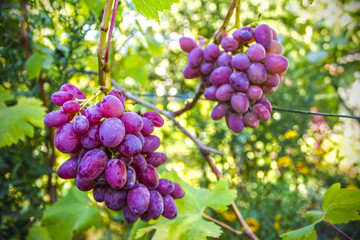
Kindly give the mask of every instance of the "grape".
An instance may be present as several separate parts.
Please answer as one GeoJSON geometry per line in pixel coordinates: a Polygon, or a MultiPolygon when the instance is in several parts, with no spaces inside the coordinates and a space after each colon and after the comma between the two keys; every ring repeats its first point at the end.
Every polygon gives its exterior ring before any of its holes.
{"type": "Polygon", "coordinates": [[[246,74],[247,73],[234,71],[230,76],[229,81],[232,88],[237,91],[246,91],[248,88],[250,84],[250,82],[246,74]]]}
{"type": "Polygon", "coordinates": [[[200,73],[200,68],[191,68],[191,66],[189,65],[187,65],[184,70],[183,73],[183,74],[186,79],[190,79],[197,78],[199,77],[201,72],[200,73]]]}
{"type": "Polygon", "coordinates": [[[277,89],[277,87],[272,87],[265,85],[263,85],[262,88],[263,93],[266,94],[270,94],[274,93],[277,89]]]}
{"type": "Polygon", "coordinates": [[[214,120],[219,120],[223,117],[228,114],[229,110],[229,108],[228,104],[224,103],[220,103],[216,105],[213,109],[211,114],[211,118],[214,120]]]}
{"type": "Polygon", "coordinates": [[[170,194],[174,199],[179,199],[184,197],[185,193],[181,186],[177,183],[174,182],[174,187],[175,187],[174,191],[170,194]]]}
{"type": "Polygon", "coordinates": [[[90,105],[92,106],[87,107],[85,111],[85,115],[91,124],[92,123],[96,123],[100,122],[100,121],[103,116],[103,115],[100,108],[99,107],[95,105],[90,105]]]}
{"type": "Polygon", "coordinates": [[[65,84],[61,86],[60,91],[63,91],[72,93],[75,98],[80,99],[86,99],[86,97],[84,93],[79,89],[75,86],[71,84],[65,84]]]}
{"type": "Polygon", "coordinates": [[[229,85],[231,84],[223,84],[217,89],[216,94],[216,98],[220,101],[226,101],[230,100],[233,94],[234,94],[234,89],[229,85]]]}
{"type": "Polygon", "coordinates": [[[133,214],[130,210],[127,204],[126,204],[123,209],[123,215],[126,222],[130,224],[134,223],[138,220],[139,216],[140,215],[133,214]]]}
{"type": "Polygon", "coordinates": [[[106,193],[109,188],[108,186],[100,185],[96,186],[95,186],[93,190],[93,196],[95,200],[95,201],[100,202],[104,202],[106,193]]]}
{"type": "Polygon", "coordinates": [[[218,57],[217,61],[217,65],[220,67],[221,66],[231,67],[231,62],[232,58],[231,55],[225,52],[224,52],[218,57]]]}
{"type": "Polygon", "coordinates": [[[133,214],[140,215],[144,213],[145,213],[149,206],[150,199],[150,195],[149,191],[144,184],[137,184],[128,192],[127,199],[127,204],[129,208],[129,209],[133,214]]]}
{"type": "Polygon", "coordinates": [[[209,87],[213,84],[210,83],[210,76],[201,75],[200,77],[202,82],[204,86],[205,87],[209,87]]]}
{"type": "Polygon", "coordinates": [[[250,61],[247,55],[246,55],[242,53],[237,53],[232,59],[231,63],[232,67],[236,69],[238,71],[242,71],[246,70],[249,66],[250,65],[250,61]]]}
{"type": "Polygon", "coordinates": [[[253,85],[249,87],[246,93],[246,94],[248,98],[248,99],[253,101],[257,100],[261,98],[263,94],[263,92],[261,88],[255,85],[253,85]]]}
{"type": "Polygon", "coordinates": [[[144,145],[142,149],[142,154],[149,154],[153,152],[160,146],[161,142],[159,138],[156,136],[154,135],[144,136],[145,141],[144,145]]]}
{"type": "Polygon", "coordinates": [[[147,165],[146,170],[136,175],[139,182],[144,184],[147,188],[152,190],[157,188],[159,184],[159,177],[156,168],[151,165],[147,165]]]}
{"type": "Polygon", "coordinates": [[[233,94],[232,98],[231,99],[231,105],[234,110],[239,113],[244,113],[248,110],[249,106],[249,100],[246,94],[238,92],[238,93],[233,94]]]}
{"type": "Polygon", "coordinates": [[[142,145],[143,146],[144,146],[145,140],[143,135],[141,135],[143,134],[139,132],[139,133],[134,134],[140,141],[142,145]]]}
{"type": "Polygon", "coordinates": [[[247,51],[247,55],[250,60],[254,62],[259,62],[265,59],[266,53],[265,48],[260,44],[254,44],[250,46],[249,47],[247,51]]]}
{"type": "Polygon", "coordinates": [[[242,114],[236,113],[230,113],[227,117],[226,122],[228,127],[235,133],[240,133],[244,128],[244,123],[243,119],[242,114]]]}
{"type": "Polygon", "coordinates": [[[69,123],[66,123],[58,128],[55,134],[54,140],[56,148],[61,152],[66,153],[70,153],[77,149],[80,143],[80,138],[73,128],[73,124],[69,123]]]}
{"type": "Polygon", "coordinates": [[[106,178],[110,186],[115,189],[119,189],[125,186],[127,178],[127,172],[126,167],[124,163],[118,159],[110,159],[106,164],[105,172],[106,176],[106,178]]]}
{"type": "Polygon", "coordinates": [[[54,93],[51,95],[51,101],[55,104],[59,106],[61,106],[66,102],[74,99],[74,95],[72,93],[63,91],[59,91],[54,93]]]}
{"type": "Polygon", "coordinates": [[[109,188],[105,195],[105,199],[104,200],[107,207],[112,210],[117,211],[121,210],[126,204],[128,195],[126,191],[121,189],[117,189],[109,188]]]}
{"type": "Polygon", "coordinates": [[[98,177],[94,180],[93,181],[95,184],[100,185],[107,185],[108,187],[108,183],[106,177],[105,171],[104,171],[98,176],[100,177],[98,177]]]}
{"type": "Polygon", "coordinates": [[[199,67],[203,59],[203,50],[200,48],[194,48],[188,55],[188,61],[191,68],[195,68],[199,67]]]}
{"type": "Polygon", "coordinates": [[[73,100],[69,100],[71,101],[68,101],[63,104],[63,108],[62,108],[64,112],[69,113],[75,113],[79,111],[80,109],[80,105],[77,101],[73,100]]]}
{"type": "Polygon", "coordinates": [[[52,127],[59,127],[65,123],[69,122],[68,121],[68,115],[62,110],[56,110],[51,112],[50,112],[46,114],[44,118],[44,122],[47,126],[52,127]]]}
{"type": "Polygon", "coordinates": [[[181,37],[179,40],[180,46],[182,50],[188,53],[190,53],[197,45],[196,41],[194,39],[187,37],[181,37]]]}
{"type": "Polygon", "coordinates": [[[255,114],[256,113],[251,112],[247,112],[244,116],[244,118],[243,118],[245,126],[252,128],[257,128],[259,125],[259,121],[255,114]]]}
{"type": "Polygon", "coordinates": [[[272,39],[276,41],[278,40],[278,37],[276,31],[272,28],[271,27],[272,35],[273,38],[272,39]]]}
{"type": "Polygon", "coordinates": [[[162,196],[158,191],[154,190],[150,191],[150,199],[149,206],[147,212],[152,215],[153,219],[157,219],[160,217],[164,210],[164,204],[162,196]]]}
{"type": "Polygon", "coordinates": [[[80,140],[83,147],[90,149],[94,148],[100,145],[100,140],[99,131],[101,123],[98,123],[94,124],[90,124],[89,130],[84,134],[82,135],[81,136],[80,140]]]}
{"type": "Polygon", "coordinates": [[[90,152],[90,150],[85,148],[81,148],[80,152],[79,150],[78,159],[78,165],[82,160],[82,159],[89,150],[90,152]]]}
{"type": "Polygon", "coordinates": [[[78,177],[85,181],[91,181],[97,178],[105,169],[106,164],[108,160],[108,158],[104,151],[96,148],[92,150],[91,150],[85,154],[80,163],[78,169],[78,177]]]}
{"type": "MultiPolygon", "coordinates": [[[[139,154],[141,151],[143,147],[139,139],[135,135],[131,134],[126,134],[124,139],[121,144],[117,147],[118,151],[123,155],[129,157],[133,157],[139,154]]],[[[145,142],[144,147],[146,144],[146,139],[145,137],[145,142]]]]}
{"type": "Polygon", "coordinates": [[[227,51],[231,52],[235,51],[238,47],[239,45],[238,43],[234,38],[230,37],[224,37],[221,41],[221,45],[224,50],[227,51]]]}
{"type": "Polygon", "coordinates": [[[58,176],[63,179],[69,179],[76,178],[78,165],[77,160],[77,158],[70,158],[61,165],[58,170],[58,176]]]}
{"type": "Polygon", "coordinates": [[[167,179],[163,178],[161,179],[159,179],[159,184],[157,188],[155,189],[163,196],[165,196],[170,194],[174,191],[175,187],[173,182],[167,179]]]}
{"type": "Polygon", "coordinates": [[[148,119],[143,117],[142,119],[143,123],[143,126],[141,130],[141,134],[144,136],[147,136],[151,134],[154,130],[154,126],[152,122],[148,119]]]}
{"type": "Polygon", "coordinates": [[[83,180],[78,176],[77,176],[75,181],[76,183],[77,188],[81,191],[88,191],[94,188],[95,187],[95,183],[91,181],[89,182],[83,180]]]}
{"type": "Polygon", "coordinates": [[[104,116],[108,118],[111,117],[119,117],[123,114],[124,110],[124,106],[120,100],[116,97],[112,95],[106,95],[101,101],[101,111],[104,116]]]}
{"type": "Polygon", "coordinates": [[[164,210],[162,214],[165,218],[170,219],[174,219],[177,215],[177,207],[173,198],[169,195],[163,197],[164,206],[164,210]]]}
{"type": "Polygon", "coordinates": [[[133,157],[133,162],[131,164],[132,168],[133,167],[137,174],[142,172],[145,171],[145,170],[147,166],[147,162],[144,157],[144,156],[140,154],[133,157]]]}
{"type": "Polygon", "coordinates": [[[147,163],[155,167],[157,167],[165,163],[167,159],[167,158],[166,154],[157,152],[153,152],[146,156],[146,159],[147,163]]]}
{"type": "MultiPolygon", "coordinates": [[[[121,101],[124,106],[125,106],[125,101],[124,97],[120,91],[116,89],[112,89],[109,93],[108,95],[112,95],[116,97],[121,101]]],[[[101,105],[101,102],[100,103],[101,105]]]]}
{"type": "Polygon", "coordinates": [[[223,66],[220,66],[211,73],[210,78],[210,82],[214,85],[218,87],[219,86],[223,84],[228,83],[229,78],[232,72],[231,68],[223,66]]]}
{"type": "Polygon", "coordinates": [[[102,123],[99,130],[99,135],[101,143],[106,147],[110,148],[115,147],[120,144],[123,140],[125,135],[125,128],[123,123],[120,119],[111,117],[113,118],[109,118],[102,122],[102,123]]]}
{"type": "Polygon", "coordinates": [[[270,47],[267,51],[268,54],[272,53],[275,54],[281,54],[283,50],[283,48],[280,42],[276,41],[277,40],[272,40],[272,42],[271,49],[270,47]]]}
{"type": "Polygon", "coordinates": [[[279,85],[280,83],[280,79],[278,74],[272,74],[268,73],[267,76],[267,78],[264,84],[269,87],[275,87],[279,85]]]}
{"type": "Polygon", "coordinates": [[[209,100],[214,101],[216,101],[216,95],[217,87],[213,85],[211,87],[207,88],[204,92],[204,97],[209,100]]]}
{"type": "Polygon", "coordinates": [[[151,121],[155,127],[162,127],[164,123],[164,120],[163,119],[158,113],[154,112],[147,112],[143,114],[143,116],[151,121]]]}
{"type": "Polygon", "coordinates": [[[265,98],[262,98],[255,103],[259,103],[265,106],[268,110],[270,113],[272,110],[272,106],[269,100],[265,98]]]}
{"type": "Polygon", "coordinates": [[[127,166],[126,174],[127,176],[126,183],[124,187],[123,188],[124,190],[128,190],[133,188],[136,182],[136,173],[133,167],[129,166],[127,166]]]}
{"type": "Polygon", "coordinates": [[[266,58],[265,59],[265,66],[267,71],[273,74],[279,73],[278,74],[285,72],[288,69],[289,65],[288,61],[284,56],[275,54],[267,54],[266,58]]]}
{"type": "Polygon", "coordinates": [[[140,218],[143,222],[147,222],[150,221],[153,217],[147,210],[146,212],[141,215],[140,214],[140,218]]]}
{"type": "Polygon", "coordinates": [[[254,32],[252,28],[247,26],[245,26],[233,32],[233,38],[240,42],[241,41],[247,42],[252,40],[253,36],[254,36],[254,32]]]}
{"type": "Polygon", "coordinates": [[[201,74],[205,75],[207,75],[205,76],[210,75],[214,68],[214,64],[212,63],[203,62],[200,67],[200,70],[201,74]]]}
{"type": "Polygon", "coordinates": [[[273,38],[272,31],[270,27],[268,25],[264,24],[261,24],[257,26],[254,31],[254,37],[256,42],[264,46],[264,47],[267,51],[271,46],[273,38]]]}
{"type": "Polygon", "coordinates": [[[265,121],[269,120],[271,116],[269,111],[263,104],[257,103],[259,104],[255,104],[252,109],[254,110],[252,111],[256,114],[257,118],[263,121],[265,121]]]}
{"type": "Polygon", "coordinates": [[[263,64],[261,63],[251,63],[249,67],[246,72],[248,77],[251,82],[258,85],[261,84],[266,81],[267,76],[267,72],[263,64]]]}
{"type": "Polygon", "coordinates": [[[120,154],[115,158],[117,158],[123,162],[126,166],[128,166],[133,162],[133,158],[131,157],[127,157],[123,156],[120,154]]]}
{"type": "Polygon", "coordinates": [[[74,130],[79,134],[83,134],[87,132],[89,128],[90,124],[87,118],[83,115],[79,115],[74,118],[73,125],[74,130]]]}
{"type": "Polygon", "coordinates": [[[212,62],[216,61],[220,54],[220,51],[217,45],[213,43],[210,43],[204,48],[203,53],[204,59],[208,62],[212,62]]]}

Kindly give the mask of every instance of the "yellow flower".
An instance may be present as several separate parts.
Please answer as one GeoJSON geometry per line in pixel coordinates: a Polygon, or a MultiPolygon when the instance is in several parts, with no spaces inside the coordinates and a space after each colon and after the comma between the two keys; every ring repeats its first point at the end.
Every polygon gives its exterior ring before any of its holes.
{"type": "Polygon", "coordinates": [[[336,236],[332,239],[335,240],[342,240],[338,237],[336,236]]]}
{"type": "Polygon", "coordinates": [[[298,132],[294,130],[289,130],[291,131],[287,131],[284,135],[285,139],[289,139],[293,138],[297,136],[298,132]]]}
{"type": "Polygon", "coordinates": [[[285,167],[289,166],[290,165],[292,161],[290,157],[288,156],[283,156],[285,157],[280,157],[277,162],[277,164],[278,168],[285,167]]]}
{"type": "Polygon", "coordinates": [[[297,162],[296,165],[295,165],[299,173],[303,174],[307,174],[309,171],[308,167],[302,162],[297,162]]]}
{"type": "Polygon", "coordinates": [[[246,222],[251,230],[251,231],[255,232],[259,229],[260,225],[258,221],[253,218],[248,218],[247,217],[246,222]]]}
{"type": "Polygon", "coordinates": [[[230,222],[234,222],[236,219],[236,217],[234,213],[232,212],[227,211],[223,212],[223,215],[224,219],[230,222]]]}
{"type": "Polygon", "coordinates": [[[281,228],[280,223],[276,221],[274,224],[274,228],[278,230],[281,228]]]}
{"type": "Polygon", "coordinates": [[[276,214],[275,216],[275,220],[278,221],[283,217],[279,214],[276,214]]]}

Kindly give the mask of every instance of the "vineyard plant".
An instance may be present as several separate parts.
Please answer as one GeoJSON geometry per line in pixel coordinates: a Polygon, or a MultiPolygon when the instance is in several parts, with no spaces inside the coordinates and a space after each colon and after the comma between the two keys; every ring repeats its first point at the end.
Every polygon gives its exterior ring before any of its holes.
{"type": "Polygon", "coordinates": [[[320,240],[360,240],[360,2],[353,0],[158,0],[1,0],[0,8],[0,239],[53,240],[151,239],[156,240],[246,239],[320,240]]]}

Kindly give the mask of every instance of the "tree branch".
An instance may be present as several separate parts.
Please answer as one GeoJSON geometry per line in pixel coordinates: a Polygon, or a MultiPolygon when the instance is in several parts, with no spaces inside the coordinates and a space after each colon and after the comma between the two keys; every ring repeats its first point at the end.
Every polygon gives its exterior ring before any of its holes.
{"type": "Polygon", "coordinates": [[[244,233],[241,231],[239,231],[224,223],[207,215],[203,213],[202,212],[202,216],[206,219],[211,221],[220,226],[225,228],[229,230],[237,235],[241,235],[244,233]]]}
{"type": "Polygon", "coordinates": [[[181,109],[177,111],[173,112],[172,111],[172,116],[175,117],[179,116],[180,115],[186,111],[190,110],[194,108],[197,102],[203,93],[205,89],[204,85],[201,83],[197,92],[195,96],[192,100],[191,102],[187,102],[185,106],[181,109]]]}
{"type": "Polygon", "coordinates": [[[352,240],[352,238],[350,237],[334,225],[327,220],[326,219],[322,219],[322,221],[326,222],[326,223],[337,231],[342,235],[348,239],[348,240],[352,240]]]}
{"type": "Polygon", "coordinates": [[[224,33],[229,23],[235,8],[238,2],[238,0],[232,0],[231,4],[228,10],[226,17],[225,17],[222,25],[219,29],[217,33],[216,35],[215,33],[214,40],[215,44],[219,44],[224,33]]]}

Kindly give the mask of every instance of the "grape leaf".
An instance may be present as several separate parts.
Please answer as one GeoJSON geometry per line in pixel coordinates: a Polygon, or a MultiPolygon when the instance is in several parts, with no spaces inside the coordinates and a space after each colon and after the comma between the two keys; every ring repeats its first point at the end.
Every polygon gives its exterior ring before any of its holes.
{"type": "Polygon", "coordinates": [[[155,224],[149,227],[144,228],[137,230],[136,238],[140,238],[152,230],[156,230],[153,239],[161,240],[164,239],[189,239],[191,240],[206,239],[206,237],[219,237],[222,232],[220,227],[202,218],[202,214],[207,206],[216,210],[226,210],[227,206],[231,204],[236,197],[236,190],[229,190],[227,181],[223,179],[218,182],[212,191],[203,188],[197,189],[181,180],[173,170],[168,173],[162,174],[162,176],[180,184],[185,192],[185,197],[176,201],[178,209],[178,216],[173,220],[165,220],[162,218],[155,224]]]}
{"type": "Polygon", "coordinates": [[[161,12],[165,10],[169,10],[171,9],[171,5],[178,2],[180,0],[133,0],[132,2],[135,7],[138,13],[142,13],[146,18],[150,19],[159,20],[159,16],[158,12],[160,11],[161,12]]]}
{"type": "Polygon", "coordinates": [[[25,64],[25,69],[27,73],[29,79],[31,79],[39,76],[40,72],[42,68],[47,69],[49,69],[53,61],[53,56],[49,54],[45,55],[35,52],[30,58],[28,58],[25,64]]]}
{"type": "Polygon", "coordinates": [[[311,210],[306,212],[306,216],[305,216],[312,224],[315,223],[315,224],[319,222],[322,218],[324,213],[321,211],[311,210]]]}
{"type": "Polygon", "coordinates": [[[317,235],[315,229],[314,231],[315,224],[310,224],[312,225],[309,225],[291,232],[285,233],[279,236],[284,240],[315,240],[317,239],[317,235]]]}
{"type": "Polygon", "coordinates": [[[35,98],[31,97],[25,97],[21,96],[17,98],[17,104],[7,107],[5,101],[12,99],[14,96],[10,93],[0,86],[0,119],[2,119],[2,123],[0,126],[0,147],[9,146],[18,143],[19,140],[25,141],[25,137],[33,137],[34,131],[34,127],[43,127],[43,118],[45,114],[45,109],[42,105],[41,101],[35,98]]]}
{"type": "Polygon", "coordinates": [[[99,210],[91,206],[90,207],[91,200],[87,197],[86,193],[81,192],[74,187],[70,191],[68,195],[60,199],[53,205],[45,210],[42,220],[42,225],[46,227],[50,235],[52,240],[63,240],[72,239],[77,234],[86,230],[92,226],[97,226],[100,222],[100,215],[99,210]]]}
{"type": "Polygon", "coordinates": [[[26,240],[40,240],[38,239],[45,240],[51,240],[50,236],[46,228],[41,226],[36,226],[36,225],[30,228],[28,236],[27,235],[26,240]]]}

